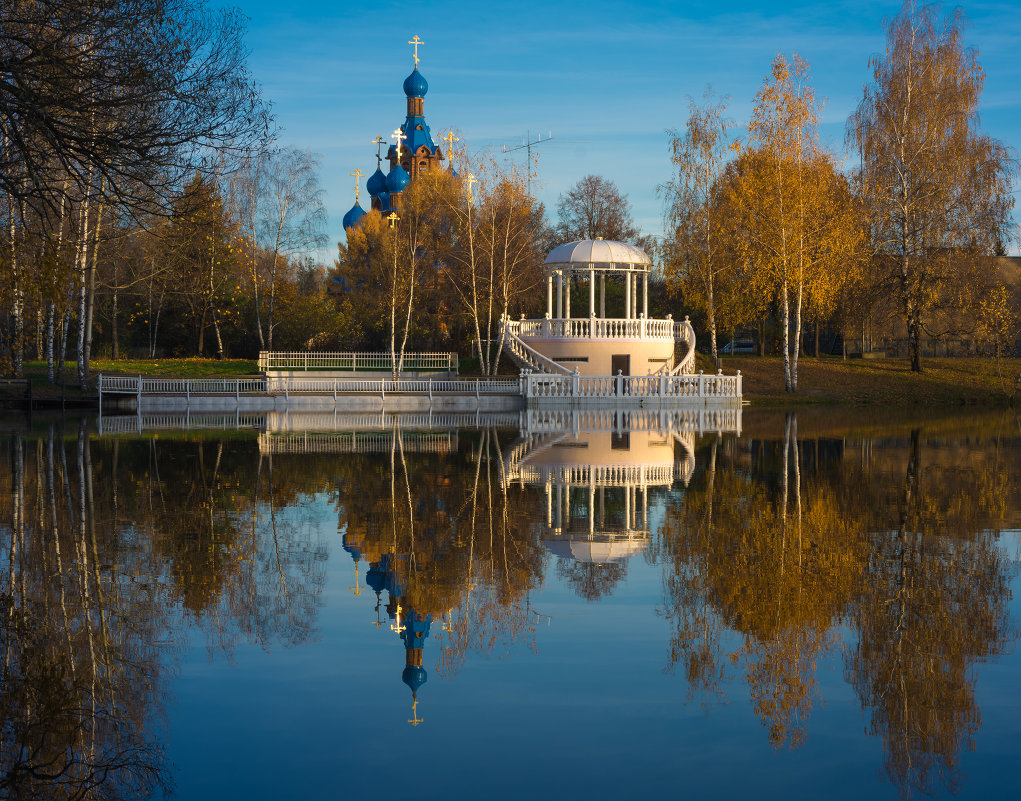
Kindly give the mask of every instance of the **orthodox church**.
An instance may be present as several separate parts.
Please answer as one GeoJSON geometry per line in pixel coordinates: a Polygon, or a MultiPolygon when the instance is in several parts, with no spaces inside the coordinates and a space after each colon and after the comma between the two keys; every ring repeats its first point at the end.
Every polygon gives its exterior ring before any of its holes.
{"type": "MultiPolygon", "coordinates": [[[[439,146],[434,142],[424,115],[424,98],[428,90],[428,82],[419,70],[418,46],[424,44],[416,34],[409,42],[414,48],[414,69],[402,83],[407,104],[405,121],[390,136],[396,142],[388,147],[385,158],[388,164],[388,174],[382,171],[382,147],[386,142],[381,135],[371,141],[377,145],[377,170],[367,179],[366,188],[370,197],[370,208],[385,215],[400,210],[403,192],[421,174],[441,167],[440,162],[446,158],[439,146]]],[[[359,203],[361,170],[357,170],[351,175],[356,178],[356,204],[342,217],[345,231],[358,223],[366,212],[359,203]]],[[[449,147],[457,140],[451,132],[444,139],[449,147]]]]}

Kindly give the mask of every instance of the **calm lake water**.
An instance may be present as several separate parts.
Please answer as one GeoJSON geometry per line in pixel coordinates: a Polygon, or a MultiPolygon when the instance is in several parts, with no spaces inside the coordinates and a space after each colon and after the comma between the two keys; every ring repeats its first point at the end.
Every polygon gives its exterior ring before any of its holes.
{"type": "Polygon", "coordinates": [[[1021,425],[1013,413],[914,420],[883,413],[745,412],[741,415],[520,415],[463,419],[311,416],[0,420],[0,635],[2,642],[0,796],[15,798],[334,798],[613,798],[649,796],[792,798],[1014,797],[1021,744],[1021,660],[1018,656],[1021,531],[1021,425]]]}

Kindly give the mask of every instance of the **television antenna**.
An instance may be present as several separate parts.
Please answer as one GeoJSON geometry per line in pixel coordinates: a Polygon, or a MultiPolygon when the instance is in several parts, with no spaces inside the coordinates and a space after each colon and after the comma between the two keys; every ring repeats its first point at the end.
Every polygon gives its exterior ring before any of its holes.
{"type": "Polygon", "coordinates": [[[532,176],[532,149],[537,146],[553,139],[551,131],[550,130],[545,138],[540,135],[533,140],[529,130],[526,134],[524,143],[518,146],[512,147],[502,146],[502,153],[510,153],[524,149],[527,151],[527,162],[526,169],[527,189],[529,196],[531,193],[530,185],[532,176]]]}

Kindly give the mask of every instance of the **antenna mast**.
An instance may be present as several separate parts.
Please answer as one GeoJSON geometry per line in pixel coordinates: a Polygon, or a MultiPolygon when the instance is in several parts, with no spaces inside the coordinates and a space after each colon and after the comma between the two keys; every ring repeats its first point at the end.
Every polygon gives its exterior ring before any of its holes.
{"type": "Polygon", "coordinates": [[[525,141],[522,145],[510,148],[504,145],[502,149],[502,153],[511,153],[525,148],[527,152],[527,163],[526,168],[527,190],[529,195],[531,195],[532,161],[532,148],[538,145],[553,140],[551,130],[545,138],[540,135],[534,140],[531,139],[530,131],[526,133],[525,141]]]}

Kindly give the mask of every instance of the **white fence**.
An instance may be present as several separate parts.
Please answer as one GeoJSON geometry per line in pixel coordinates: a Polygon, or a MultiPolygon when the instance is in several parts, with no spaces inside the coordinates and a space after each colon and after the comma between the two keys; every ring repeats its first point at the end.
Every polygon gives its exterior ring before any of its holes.
{"type": "Polygon", "coordinates": [[[99,375],[97,383],[101,402],[103,395],[134,395],[140,403],[143,396],[177,397],[206,396],[281,395],[288,397],[292,394],[339,395],[375,395],[414,394],[431,398],[435,395],[488,396],[524,396],[530,401],[590,401],[615,402],[648,399],[664,399],[699,402],[722,401],[739,401],[742,394],[742,378],[740,372],[733,376],[660,374],[641,376],[588,376],[525,372],[519,379],[480,378],[473,379],[399,378],[327,378],[296,375],[250,378],[187,379],[132,377],[99,375]]]}
{"type": "Polygon", "coordinates": [[[146,396],[224,395],[229,396],[279,394],[391,394],[410,393],[431,395],[436,394],[497,395],[521,395],[521,382],[517,379],[500,379],[370,378],[331,378],[294,376],[204,379],[186,379],[109,376],[100,374],[96,383],[101,396],[112,394],[146,396]]]}
{"type": "Polygon", "coordinates": [[[640,376],[598,376],[534,374],[526,375],[526,395],[527,399],[577,401],[657,398],[686,399],[708,401],[740,400],[742,392],[742,378],[739,371],[735,376],[715,375],[671,375],[667,374],[640,376]]]}
{"type": "MultiPolygon", "coordinates": [[[[321,370],[393,372],[394,359],[390,353],[354,352],[320,352],[300,351],[290,352],[260,351],[258,364],[260,371],[275,370],[321,370]]],[[[458,372],[458,353],[405,353],[401,366],[404,371],[458,372]]],[[[397,361],[401,361],[398,353],[397,361]]]]}

